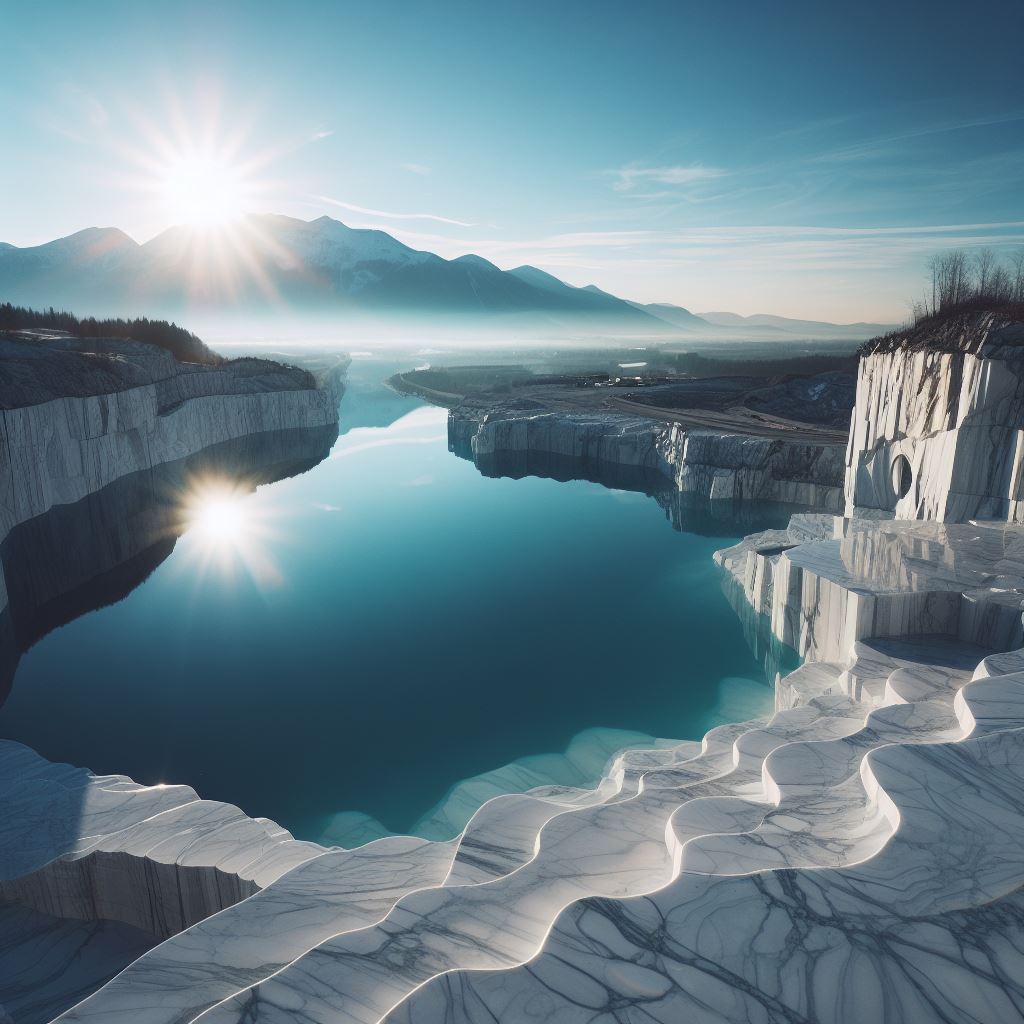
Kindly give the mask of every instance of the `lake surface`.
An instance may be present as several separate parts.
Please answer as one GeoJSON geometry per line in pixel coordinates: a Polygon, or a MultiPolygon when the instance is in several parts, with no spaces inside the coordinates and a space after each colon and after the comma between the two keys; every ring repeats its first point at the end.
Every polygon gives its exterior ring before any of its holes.
{"type": "MultiPolygon", "coordinates": [[[[140,582],[126,597],[97,610],[62,605],[53,615],[63,622],[23,654],[0,717],[0,735],[27,743],[47,757],[146,782],[176,782],[279,822],[302,838],[353,844],[386,830],[439,835],[459,826],[470,804],[430,817],[457,782],[522,758],[531,771],[574,782],[598,771],[608,750],[650,736],[698,738],[714,723],[757,715],[771,707],[772,691],[724,594],[712,552],[780,515],[767,508],[762,523],[678,531],[653,497],[581,481],[488,478],[447,450],[446,413],[382,388],[389,367],[356,362],[342,406],[342,433],[327,458],[307,471],[248,493],[230,493],[210,469],[189,506],[187,532],[129,561],[140,582]],[[573,759],[557,758],[575,740],[573,759]]],[[[92,604],[115,599],[138,580],[122,567],[89,583],[92,604]]],[[[86,523],[85,539],[97,513],[64,512],[86,523]]],[[[133,521],[147,512],[144,499],[132,499],[133,521]]],[[[71,544],[65,522],[60,543],[71,544]]]]}

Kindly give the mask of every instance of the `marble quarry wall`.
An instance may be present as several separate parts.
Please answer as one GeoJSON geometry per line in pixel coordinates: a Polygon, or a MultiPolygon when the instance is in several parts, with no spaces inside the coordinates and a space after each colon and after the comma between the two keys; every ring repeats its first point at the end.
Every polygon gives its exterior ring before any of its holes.
{"type": "Polygon", "coordinates": [[[634,418],[611,413],[534,413],[511,409],[481,414],[476,410],[459,407],[449,413],[449,445],[453,451],[482,465],[499,455],[514,453],[542,454],[577,461],[581,471],[606,472],[613,468],[642,469],[661,476],[681,493],[704,499],[755,500],[795,503],[836,512],[842,508],[843,446],[785,441],[700,430],[687,430],[677,424],[663,425],[643,417],[634,418]]]}
{"type": "Polygon", "coordinates": [[[976,518],[1024,522],[1024,325],[992,327],[988,318],[981,318],[952,339],[944,338],[942,348],[910,344],[866,355],[861,360],[845,469],[845,511],[848,516],[860,508],[892,512],[896,518],[958,522],[976,518]]]}
{"type": "Polygon", "coordinates": [[[857,642],[871,638],[894,638],[919,635],[943,635],[990,650],[1002,651],[1024,646],[1024,527],[1006,523],[946,524],[809,515],[794,516],[789,528],[755,534],[714,556],[742,590],[753,609],[764,616],[772,634],[811,662],[839,662],[847,658],[857,642]]]}
{"type": "Polygon", "coordinates": [[[843,501],[839,481],[843,472],[843,449],[841,445],[806,443],[741,435],[689,430],[678,424],[673,424],[659,435],[659,447],[679,492],[710,499],[755,500],[800,504],[828,511],[838,511],[843,501]]]}
{"type": "Polygon", "coordinates": [[[462,416],[457,409],[449,414],[449,445],[455,451],[482,460],[504,453],[527,452],[574,459],[595,464],[605,463],[664,472],[665,466],[657,445],[657,431],[651,429],[650,421],[638,418],[554,413],[486,415],[480,419],[462,416]]]}

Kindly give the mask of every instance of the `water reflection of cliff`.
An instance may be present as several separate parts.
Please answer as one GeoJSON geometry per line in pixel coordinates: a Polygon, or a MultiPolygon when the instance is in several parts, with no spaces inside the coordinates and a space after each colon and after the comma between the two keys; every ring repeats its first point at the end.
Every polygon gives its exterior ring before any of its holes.
{"type": "Polygon", "coordinates": [[[59,506],[14,528],[0,543],[0,559],[8,594],[8,605],[0,614],[0,705],[7,698],[21,655],[49,632],[90,611],[118,601],[140,584],[167,558],[184,528],[181,503],[191,481],[211,477],[229,480],[244,490],[305,472],[327,456],[337,436],[337,425],[256,434],[214,445],[189,457],[124,477],[73,504],[59,506]]]}
{"type": "Polygon", "coordinates": [[[679,491],[668,477],[652,468],[531,450],[502,451],[484,454],[475,454],[469,439],[449,421],[449,450],[459,457],[472,462],[483,476],[512,478],[539,477],[560,481],[583,480],[600,484],[611,489],[642,492],[656,501],[675,530],[704,536],[730,538],[761,530],[785,527],[792,513],[806,508],[765,502],[712,500],[679,491]]]}
{"type": "Polygon", "coordinates": [[[674,530],[712,537],[734,537],[769,529],[785,528],[794,512],[806,512],[806,507],[773,502],[724,499],[712,500],[673,489],[651,495],[664,510],[674,530]]]}
{"type": "Polygon", "coordinates": [[[668,482],[665,477],[654,470],[638,466],[623,465],[536,451],[505,451],[475,456],[454,448],[455,454],[474,462],[482,476],[520,479],[526,477],[542,477],[564,482],[581,479],[598,483],[613,489],[640,491],[653,496],[666,488],[668,482]]]}
{"type": "Polygon", "coordinates": [[[759,613],[753,608],[740,585],[731,576],[727,575],[722,582],[722,591],[740,620],[745,640],[755,659],[762,665],[765,677],[771,685],[777,683],[780,676],[785,676],[799,666],[801,659],[797,652],[777,639],[773,633],[769,616],[759,613]]]}

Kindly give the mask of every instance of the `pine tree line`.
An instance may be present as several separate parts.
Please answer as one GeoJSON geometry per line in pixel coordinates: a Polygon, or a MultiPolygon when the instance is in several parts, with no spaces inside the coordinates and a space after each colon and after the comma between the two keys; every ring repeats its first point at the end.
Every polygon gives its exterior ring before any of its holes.
{"type": "Polygon", "coordinates": [[[218,365],[224,360],[204,344],[198,336],[172,322],[142,318],[127,319],[119,318],[98,319],[93,317],[80,318],[71,313],[51,307],[47,310],[36,310],[0,302],[0,330],[51,329],[63,331],[78,337],[128,339],[149,344],[167,350],[179,361],[218,365]]]}

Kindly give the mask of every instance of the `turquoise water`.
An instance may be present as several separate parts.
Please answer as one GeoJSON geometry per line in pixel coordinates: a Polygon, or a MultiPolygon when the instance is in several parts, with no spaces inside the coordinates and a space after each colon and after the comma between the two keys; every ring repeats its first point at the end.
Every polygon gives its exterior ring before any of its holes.
{"type": "Polygon", "coordinates": [[[0,717],[0,735],[25,742],[49,758],[138,779],[192,784],[204,797],[226,800],[278,821],[303,838],[351,841],[383,829],[438,831],[423,820],[457,782],[519,759],[565,774],[565,761],[528,758],[563,751],[582,732],[575,748],[594,771],[609,746],[642,734],[695,739],[716,722],[759,714],[770,705],[771,692],[724,595],[711,554],[751,528],[725,526],[714,536],[673,530],[653,498],[581,481],[489,479],[447,450],[446,413],[377,387],[382,369],[358,365],[343,404],[343,432],[327,459],[303,474],[237,497],[216,493],[172,551],[128,597],[58,627],[24,654],[0,717]]]}

